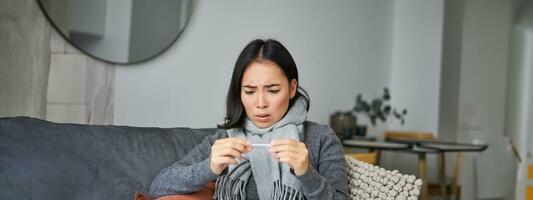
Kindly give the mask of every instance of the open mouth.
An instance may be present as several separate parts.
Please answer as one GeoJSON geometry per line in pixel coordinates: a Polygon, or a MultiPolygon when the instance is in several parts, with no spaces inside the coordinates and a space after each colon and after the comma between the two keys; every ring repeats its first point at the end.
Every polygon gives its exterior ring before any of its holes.
{"type": "Polygon", "coordinates": [[[256,119],[260,122],[267,122],[269,120],[270,116],[269,114],[263,114],[259,115],[256,115],[256,119]]]}

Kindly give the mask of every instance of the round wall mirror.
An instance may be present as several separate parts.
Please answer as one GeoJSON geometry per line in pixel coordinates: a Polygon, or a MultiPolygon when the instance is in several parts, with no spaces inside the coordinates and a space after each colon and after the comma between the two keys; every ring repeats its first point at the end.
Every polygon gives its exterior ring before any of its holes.
{"type": "Polygon", "coordinates": [[[50,22],[61,35],[75,47],[94,58],[117,64],[131,64],[146,61],[158,55],[168,48],[179,36],[185,27],[192,13],[194,0],[159,0],[155,1],[149,0],[36,0],[50,22]]]}

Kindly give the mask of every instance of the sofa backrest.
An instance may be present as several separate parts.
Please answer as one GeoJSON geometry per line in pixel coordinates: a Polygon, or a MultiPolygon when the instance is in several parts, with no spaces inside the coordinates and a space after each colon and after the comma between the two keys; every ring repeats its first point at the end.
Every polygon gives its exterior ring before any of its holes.
{"type": "Polygon", "coordinates": [[[147,128],[123,126],[66,124],[54,123],[27,117],[16,117],[12,118],[0,118],[0,199],[132,199],[135,191],[147,193],[153,177],[163,168],[180,159],[206,136],[214,133],[217,129],[163,128],[147,128]]]}

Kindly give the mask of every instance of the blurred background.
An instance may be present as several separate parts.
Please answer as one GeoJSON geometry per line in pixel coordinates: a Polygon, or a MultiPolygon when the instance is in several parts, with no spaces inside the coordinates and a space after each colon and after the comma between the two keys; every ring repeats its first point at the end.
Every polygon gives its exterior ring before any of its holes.
{"type": "MultiPolygon", "coordinates": [[[[233,67],[242,48],[253,39],[277,39],[287,47],[295,59],[300,75],[300,85],[308,91],[312,102],[308,120],[329,124],[332,113],[354,109],[358,93],[366,100],[381,96],[385,87],[390,91],[390,105],[408,110],[403,123],[393,118],[374,124],[364,115],[357,115],[357,124],[367,125],[367,136],[382,138],[384,130],[428,131],[438,140],[466,143],[486,144],[490,147],[484,152],[465,154],[459,181],[462,188],[461,199],[533,199],[533,182],[527,178],[532,163],[533,139],[533,81],[533,2],[529,0],[352,0],[327,1],[309,0],[283,1],[251,1],[241,0],[219,1],[169,0],[153,1],[133,0],[99,1],[65,0],[0,0],[0,117],[27,116],[63,123],[104,124],[151,127],[178,127],[211,128],[223,122],[225,99],[233,67]]],[[[413,174],[417,174],[416,155],[387,151],[381,157],[381,166],[413,174]]],[[[437,180],[437,158],[428,155],[428,180],[437,180]]],[[[455,166],[455,153],[446,156],[446,174],[452,174],[455,166]]]]}

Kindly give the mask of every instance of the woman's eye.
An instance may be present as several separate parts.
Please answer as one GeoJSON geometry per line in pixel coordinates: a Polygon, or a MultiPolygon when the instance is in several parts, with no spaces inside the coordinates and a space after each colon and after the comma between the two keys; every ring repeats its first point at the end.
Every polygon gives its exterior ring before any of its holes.
{"type": "Polygon", "coordinates": [[[244,90],[245,94],[250,95],[254,93],[254,91],[245,91],[244,90]]]}
{"type": "Polygon", "coordinates": [[[271,90],[268,92],[270,92],[274,94],[278,93],[280,90],[271,90]]]}

